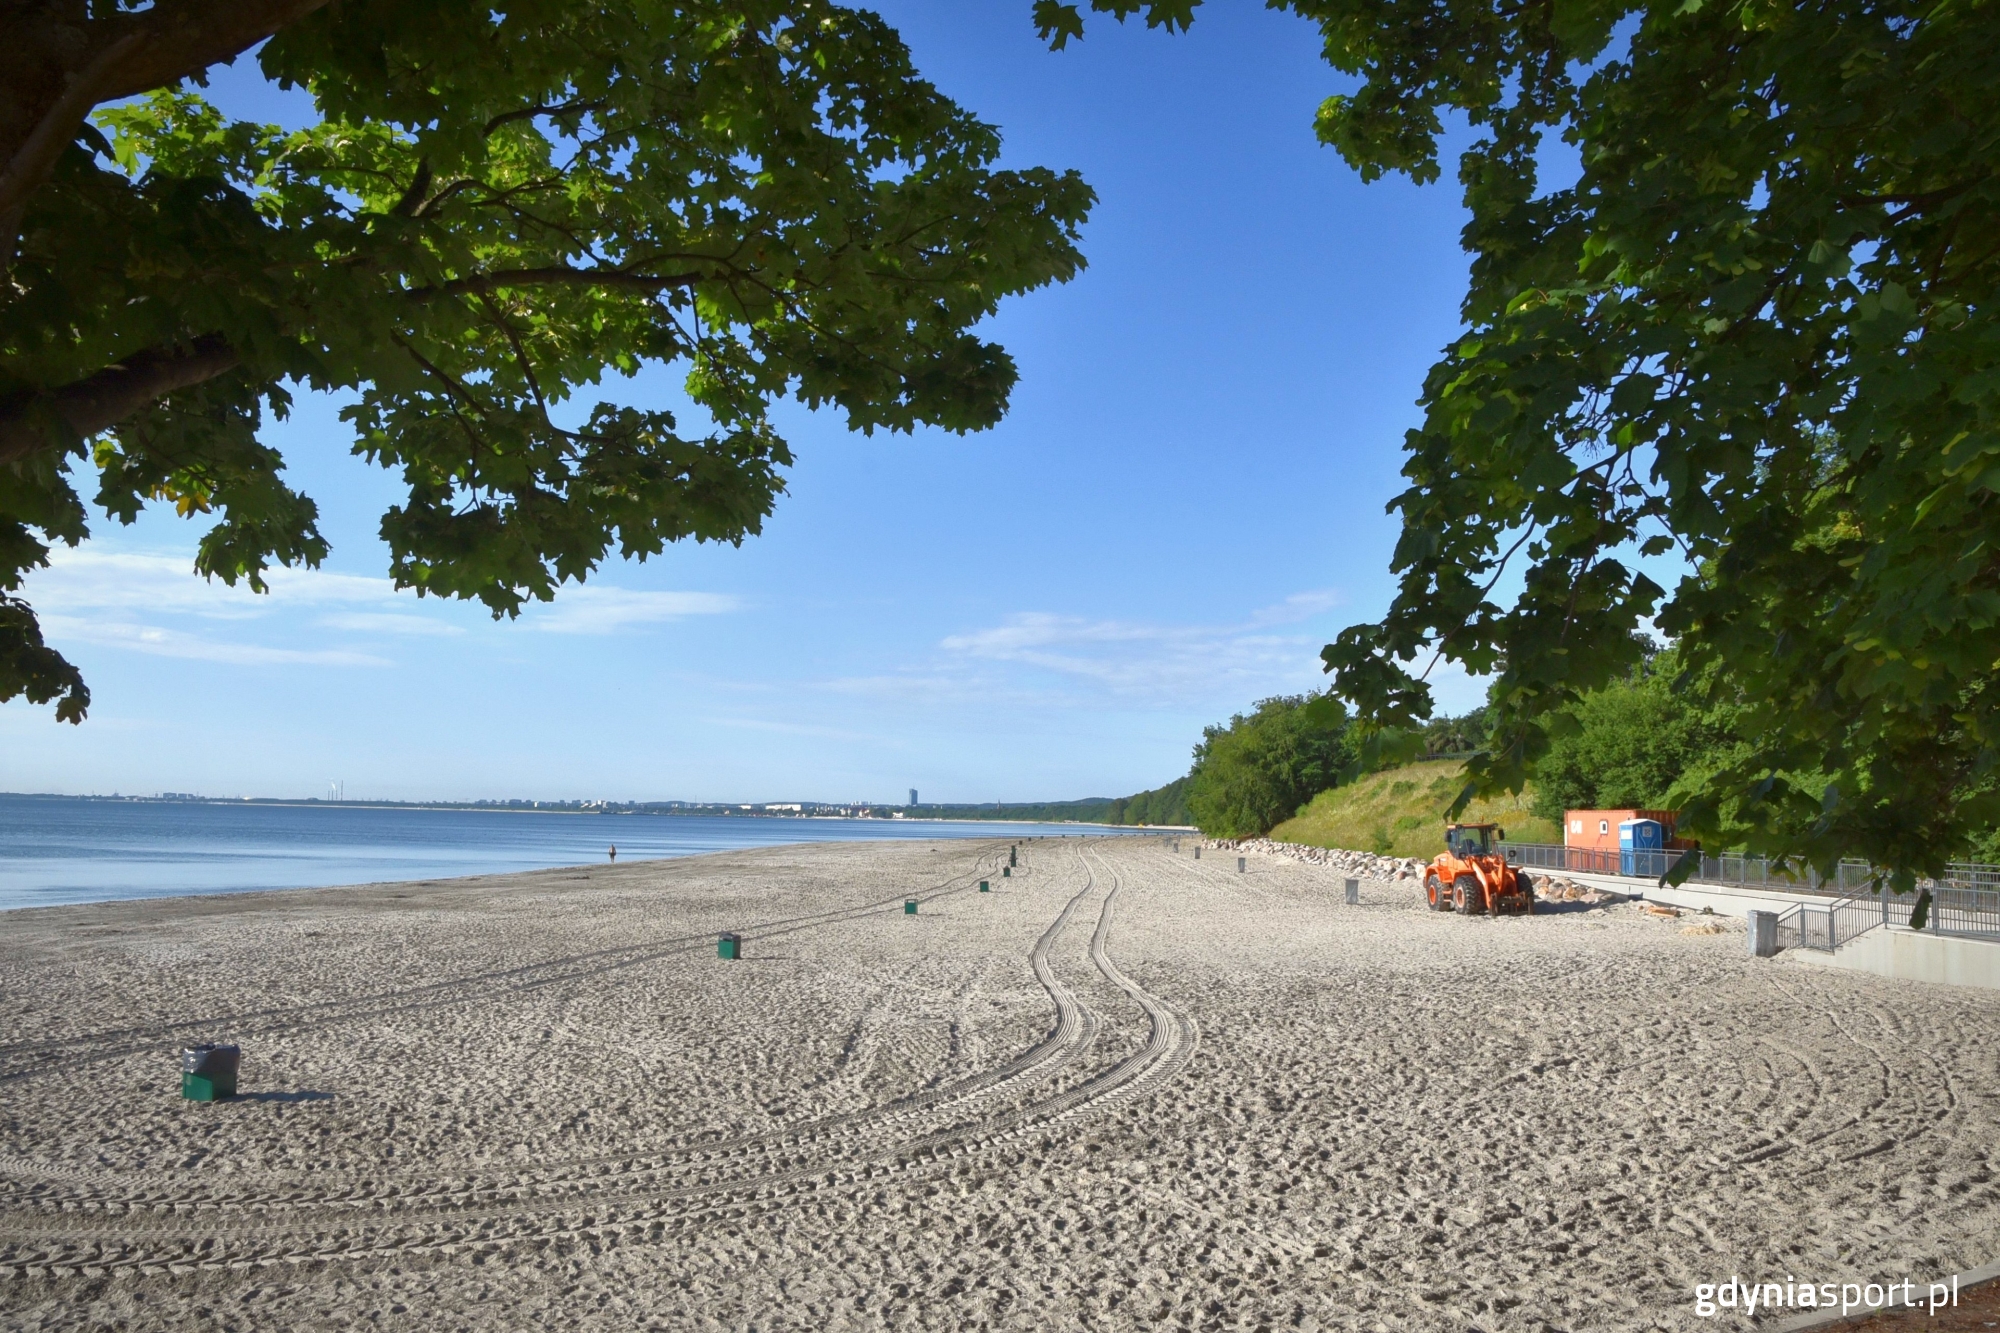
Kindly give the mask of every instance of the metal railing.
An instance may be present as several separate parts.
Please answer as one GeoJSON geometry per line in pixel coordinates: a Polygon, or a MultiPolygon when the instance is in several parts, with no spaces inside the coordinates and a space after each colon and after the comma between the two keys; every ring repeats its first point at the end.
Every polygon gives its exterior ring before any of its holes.
{"type": "MultiPolygon", "coordinates": [[[[1932,903],[1924,930],[1938,934],[1982,938],[2000,939],[2000,892],[1942,884],[1932,888],[1932,903]]],[[[1909,927],[1917,895],[1882,893],[1873,897],[1880,905],[1884,923],[1909,927]]]]}
{"type": "MultiPolygon", "coordinates": [[[[1914,916],[1917,894],[1879,892],[1842,899],[1826,905],[1798,904],[1779,914],[1776,939],[1781,948],[1803,948],[1832,953],[1848,941],[1879,926],[1893,925],[1908,928],[1914,916]]],[[[1923,931],[1944,936],[2000,940],[2000,892],[1939,886],[1931,888],[1932,902],[1923,931]]]]}
{"type": "Polygon", "coordinates": [[[1887,922],[1884,903],[1878,896],[1845,898],[1828,904],[1797,904],[1780,913],[1776,923],[1779,948],[1801,948],[1831,953],[1847,942],[1887,922]]]}
{"type": "MultiPolygon", "coordinates": [[[[1687,882],[1827,895],[1829,903],[1798,903],[1779,913],[1778,945],[1828,952],[1882,924],[1909,928],[1919,894],[1888,892],[1874,884],[1875,873],[1864,860],[1842,860],[1833,876],[1824,878],[1810,868],[1776,868],[1764,857],[1738,855],[1702,856],[1687,882]]],[[[1943,879],[1920,884],[1931,891],[1931,904],[1923,931],[1940,935],[2000,940],[2000,866],[1980,863],[1952,863],[1943,879]]],[[[1544,844],[1504,843],[1509,862],[1526,868],[1660,879],[1681,858],[1682,850],[1640,851],[1564,847],[1544,844]]]]}
{"type": "MultiPolygon", "coordinates": [[[[1776,867],[1765,857],[1735,854],[1703,855],[1688,880],[1693,882],[1824,894],[1840,898],[1873,892],[1875,870],[1864,860],[1852,859],[1840,861],[1833,876],[1825,878],[1810,866],[1776,867]]],[[[1635,851],[1507,842],[1500,845],[1511,862],[1528,868],[1658,879],[1665,875],[1685,853],[1681,850],[1635,851]]],[[[1952,863],[1935,885],[1942,888],[2000,893],[2000,865],[1977,863],[1952,863]]]]}

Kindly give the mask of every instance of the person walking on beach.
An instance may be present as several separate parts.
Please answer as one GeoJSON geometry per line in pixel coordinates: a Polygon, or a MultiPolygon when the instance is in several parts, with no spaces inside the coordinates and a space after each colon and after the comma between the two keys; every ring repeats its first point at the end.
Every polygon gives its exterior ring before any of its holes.
{"type": "Polygon", "coordinates": [[[610,862],[615,863],[617,853],[615,845],[610,845],[608,854],[610,862]]]}

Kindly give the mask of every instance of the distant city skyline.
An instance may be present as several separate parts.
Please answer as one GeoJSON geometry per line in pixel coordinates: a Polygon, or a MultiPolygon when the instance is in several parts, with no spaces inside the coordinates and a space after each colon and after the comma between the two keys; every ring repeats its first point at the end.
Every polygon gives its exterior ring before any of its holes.
{"type": "MultiPolygon", "coordinates": [[[[447,798],[407,800],[402,798],[337,795],[278,796],[247,793],[178,791],[138,792],[48,792],[0,790],[0,798],[166,803],[388,806],[392,805],[461,808],[514,808],[532,810],[658,810],[667,809],[706,812],[736,812],[848,816],[878,812],[894,812],[899,818],[904,810],[923,808],[915,799],[905,803],[857,798],[846,800],[797,799],[756,801],[644,800],[600,796],[557,798],[505,797],[453,801],[447,798]]],[[[993,810],[1062,805],[1087,805],[1113,802],[1120,798],[1099,794],[1062,800],[1014,802],[938,802],[926,808],[934,810],[993,810]]]]}

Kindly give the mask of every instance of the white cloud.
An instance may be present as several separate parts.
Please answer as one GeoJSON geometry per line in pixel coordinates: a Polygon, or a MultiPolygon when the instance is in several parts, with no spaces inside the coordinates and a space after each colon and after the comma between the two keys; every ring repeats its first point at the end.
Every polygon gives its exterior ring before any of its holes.
{"type": "Polygon", "coordinates": [[[720,614],[738,609],[738,599],[724,594],[632,591],[611,587],[586,585],[562,589],[551,604],[532,604],[522,613],[522,622],[530,628],[557,634],[609,634],[634,625],[654,624],[694,615],[720,614]]]}
{"type": "MultiPolygon", "coordinates": [[[[87,547],[53,551],[49,568],[31,574],[26,591],[52,637],[172,656],[243,663],[302,663],[381,664],[381,658],[335,645],[271,647],[219,641],[204,633],[141,622],[243,622],[306,609],[325,610],[309,623],[312,630],[371,636],[446,636],[464,634],[463,618],[485,619],[484,608],[462,607],[395,588],[389,579],[308,569],[275,568],[267,572],[268,594],[257,594],[241,583],[234,587],[193,573],[191,556],[113,552],[87,547]]],[[[736,598],[706,593],[636,591],[593,585],[563,589],[552,606],[532,604],[523,613],[522,626],[556,634],[606,634],[692,615],[715,614],[736,609],[736,598]]],[[[305,637],[288,629],[288,639],[305,637]]]]}
{"type": "Polygon", "coordinates": [[[1339,595],[1326,590],[1294,595],[1275,605],[1258,609],[1237,623],[1184,625],[1093,619],[1031,612],[1010,616],[1000,625],[948,637],[939,645],[958,667],[942,677],[935,673],[847,682],[846,687],[934,694],[949,678],[964,681],[970,664],[1021,668],[1119,696],[1156,702],[1193,703],[1240,697],[1243,703],[1272,693],[1313,688],[1322,679],[1317,655],[1324,636],[1275,632],[1337,606],[1339,595]]]}
{"type": "Polygon", "coordinates": [[[369,633],[441,636],[459,635],[465,632],[463,627],[440,620],[411,614],[371,612],[342,612],[319,617],[316,623],[333,628],[369,633]]]}
{"type": "Polygon", "coordinates": [[[1252,625],[1271,625],[1295,623],[1329,611],[1343,602],[1344,598],[1337,590],[1324,589],[1292,594],[1279,603],[1257,610],[1248,618],[1252,625]]]}
{"type": "Polygon", "coordinates": [[[1296,676],[1301,664],[1311,664],[1317,645],[1307,637],[1248,632],[1241,627],[1167,626],[1023,613],[997,627],[948,638],[941,645],[947,652],[985,661],[1016,664],[1095,683],[1119,693],[1170,694],[1221,687],[1225,683],[1296,676]]]}
{"type": "Polygon", "coordinates": [[[170,629],[134,623],[57,615],[40,616],[46,636],[55,642],[80,642],[122,648],[152,655],[246,665],[305,664],[351,666],[388,666],[393,664],[378,656],[345,650],[300,650],[221,641],[170,629]]]}
{"type": "Polygon", "coordinates": [[[268,572],[269,595],[259,595],[240,581],[235,587],[194,574],[191,557],[98,551],[87,547],[78,550],[58,549],[52,553],[50,568],[29,575],[27,592],[35,605],[57,612],[116,609],[200,615],[207,618],[241,619],[260,616],[275,606],[371,603],[396,596],[389,580],[281,567],[268,572]]]}

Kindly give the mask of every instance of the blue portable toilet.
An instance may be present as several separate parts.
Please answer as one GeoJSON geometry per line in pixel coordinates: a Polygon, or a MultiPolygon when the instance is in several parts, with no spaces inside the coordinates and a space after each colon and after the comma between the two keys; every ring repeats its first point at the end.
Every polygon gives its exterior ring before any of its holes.
{"type": "Polygon", "coordinates": [[[1619,822],[1620,857],[1620,873],[1629,876],[1654,874],[1658,855],[1665,851],[1665,827],[1660,821],[1649,819],[1633,819],[1619,822]],[[1645,868],[1641,870],[1641,854],[1655,854],[1645,859],[1645,868]]]}

